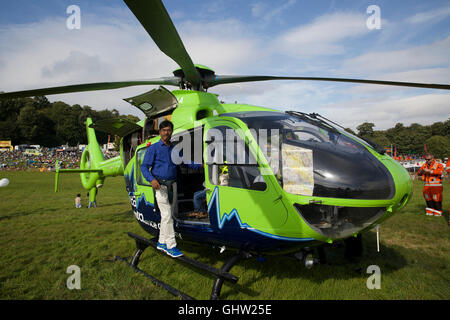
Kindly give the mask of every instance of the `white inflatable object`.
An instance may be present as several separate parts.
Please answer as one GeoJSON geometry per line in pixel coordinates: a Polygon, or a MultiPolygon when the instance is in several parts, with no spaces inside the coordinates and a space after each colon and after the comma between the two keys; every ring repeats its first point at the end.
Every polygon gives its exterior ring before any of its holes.
{"type": "Polygon", "coordinates": [[[9,180],[6,178],[4,178],[0,180],[0,187],[5,187],[9,184],[9,180]]]}

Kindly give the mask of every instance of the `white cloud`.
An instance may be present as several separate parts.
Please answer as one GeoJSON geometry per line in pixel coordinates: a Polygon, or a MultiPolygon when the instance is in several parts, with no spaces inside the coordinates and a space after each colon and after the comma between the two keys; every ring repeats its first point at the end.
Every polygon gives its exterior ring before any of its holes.
{"type": "MultiPolygon", "coordinates": [[[[0,66],[2,74],[0,78],[0,90],[13,91],[81,83],[112,81],[136,80],[168,76],[178,67],[175,62],[160,52],[148,34],[138,23],[134,24],[123,18],[114,18],[114,24],[94,23],[95,19],[91,16],[90,23],[83,23],[80,30],[67,30],[64,19],[53,19],[25,25],[3,27],[0,31],[0,66]]],[[[257,52],[257,42],[245,34],[245,27],[233,20],[225,20],[220,23],[190,22],[183,24],[187,31],[183,40],[194,62],[209,65],[221,73],[235,73],[237,69],[243,66],[254,58],[257,52]],[[205,35],[204,28],[210,31],[205,35]]],[[[121,112],[130,112],[130,106],[121,99],[152,89],[148,86],[108,91],[103,91],[47,96],[51,101],[63,100],[71,104],[86,104],[98,109],[115,107],[121,112]]]]}
{"type": "Polygon", "coordinates": [[[251,12],[253,17],[262,17],[267,10],[268,7],[266,3],[260,2],[256,2],[251,5],[251,12]]]}
{"type": "Polygon", "coordinates": [[[186,48],[194,63],[199,63],[209,66],[219,74],[235,73],[247,64],[261,57],[265,53],[260,50],[260,42],[250,33],[245,25],[236,19],[224,19],[213,21],[186,21],[180,25],[180,35],[186,48]]]}
{"type": "Polygon", "coordinates": [[[406,19],[406,22],[413,24],[421,24],[425,23],[429,24],[432,23],[436,23],[450,16],[450,6],[446,6],[441,8],[427,11],[418,13],[411,16],[406,19]]]}
{"type": "Polygon", "coordinates": [[[406,125],[417,123],[425,125],[440,121],[444,121],[450,117],[449,104],[450,98],[450,94],[446,93],[432,93],[405,97],[396,98],[390,97],[383,97],[379,99],[372,97],[368,99],[358,99],[323,106],[322,111],[324,116],[328,115],[345,127],[350,127],[355,130],[357,125],[367,122],[375,123],[375,130],[384,130],[393,127],[396,123],[400,122],[406,125]]]}
{"type": "Polygon", "coordinates": [[[275,6],[271,3],[258,2],[251,4],[251,10],[252,16],[261,19],[265,23],[267,23],[275,21],[282,24],[282,13],[284,12],[296,4],[297,0],[289,0],[282,4],[278,4],[275,6]]]}
{"type": "MultiPolygon", "coordinates": [[[[206,64],[220,74],[253,74],[304,75],[357,77],[404,81],[449,83],[450,37],[414,46],[404,42],[400,49],[392,50],[392,37],[379,39],[374,32],[369,35],[381,43],[380,50],[370,51],[358,44],[370,32],[366,25],[367,15],[363,12],[341,12],[318,16],[309,23],[278,32],[279,36],[271,39],[265,34],[257,34],[262,30],[236,18],[216,18],[209,20],[180,20],[193,16],[179,12],[178,31],[194,63],[206,64]]],[[[0,90],[11,91],[89,82],[135,80],[167,76],[179,66],[159,50],[131,13],[116,9],[109,17],[84,16],[81,30],[67,30],[64,19],[45,20],[32,24],[0,27],[0,90]]],[[[440,91],[406,89],[387,86],[356,85],[324,82],[282,81],[233,84],[214,87],[209,91],[218,93],[221,100],[258,105],[286,110],[298,110],[306,112],[317,112],[347,127],[354,128],[365,121],[375,122],[377,130],[392,127],[396,122],[426,124],[448,118],[448,103],[450,96],[440,91]],[[424,115],[423,110],[434,111],[424,115]]],[[[122,113],[131,113],[142,117],[142,113],[121,99],[151,90],[152,85],[114,90],[47,96],[51,101],[62,100],[70,104],[88,105],[97,109],[116,108],[122,113]]],[[[272,12],[258,2],[251,7],[254,17],[263,23],[282,17],[280,9],[289,10],[294,1],[286,1],[272,12]]],[[[396,28],[397,32],[407,34],[406,25],[383,22],[383,28],[396,28]]],[[[202,10],[217,10],[216,5],[202,10]]]]}
{"type": "MultiPolygon", "coordinates": [[[[4,91],[13,91],[73,84],[110,81],[138,80],[163,76],[169,76],[171,71],[176,68],[175,63],[161,53],[151,39],[143,29],[136,28],[126,20],[115,18],[113,24],[89,23],[82,23],[81,30],[67,30],[64,19],[49,19],[37,23],[4,27],[0,31],[0,52],[1,60],[7,62],[3,65],[0,80],[0,88],[4,91]]],[[[71,104],[85,104],[97,109],[116,108],[123,113],[130,113],[130,106],[120,99],[128,96],[126,89],[113,91],[104,91],[48,96],[50,101],[61,100],[71,104]]],[[[136,87],[141,93],[152,88],[149,87],[136,87]]],[[[140,115],[140,110],[132,113],[140,115]]]]}
{"type": "Polygon", "coordinates": [[[220,94],[219,99],[229,103],[234,103],[236,100],[238,103],[254,105],[277,109],[282,111],[293,110],[301,111],[307,113],[320,111],[320,106],[328,103],[330,97],[333,97],[335,90],[334,86],[326,83],[317,83],[305,81],[264,81],[260,82],[236,84],[229,86],[219,86],[214,90],[220,94]]]}
{"type": "Polygon", "coordinates": [[[298,56],[307,55],[334,55],[341,54],[346,52],[343,41],[365,35],[370,31],[366,25],[366,17],[364,14],[339,12],[337,13],[323,15],[317,18],[310,24],[300,26],[290,30],[281,35],[274,45],[274,47],[286,54],[298,56]]]}
{"type": "Polygon", "coordinates": [[[362,74],[366,73],[395,72],[399,72],[419,68],[446,66],[450,66],[450,35],[448,37],[430,44],[426,44],[418,46],[410,46],[401,50],[382,50],[375,52],[369,52],[353,58],[345,60],[342,64],[342,69],[352,73],[358,73],[362,74]]]}
{"type": "Polygon", "coordinates": [[[155,73],[164,70],[159,61],[163,56],[150,39],[149,41],[142,41],[141,36],[146,31],[132,30],[126,24],[118,25],[96,25],[82,26],[81,30],[71,30],[65,29],[65,19],[46,20],[37,24],[24,25],[18,28],[12,27],[0,33],[0,43],[5,44],[0,46],[2,59],[8,61],[7,68],[8,75],[17,75],[17,82],[9,77],[1,79],[3,86],[20,86],[24,80],[24,85],[49,84],[60,83],[63,81],[98,80],[121,80],[125,77],[148,77],[146,69],[156,69],[155,73]],[[85,64],[93,59],[102,65],[103,72],[109,68],[109,72],[104,75],[96,69],[91,70],[92,64],[85,64]],[[65,76],[68,70],[64,70],[63,66],[70,67],[74,71],[77,60],[79,67],[85,69],[76,72],[79,76],[72,74],[70,78],[65,76]],[[54,73],[51,77],[42,77],[42,72],[47,75],[56,67],[59,72],[54,73]]]}
{"type": "Polygon", "coordinates": [[[108,65],[103,63],[98,55],[89,55],[79,51],[71,51],[66,59],[57,61],[50,66],[44,66],[41,73],[43,78],[54,78],[59,76],[63,74],[68,74],[68,76],[74,78],[76,74],[83,73],[92,73],[90,72],[105,74],[108,72],[108,65]]]}

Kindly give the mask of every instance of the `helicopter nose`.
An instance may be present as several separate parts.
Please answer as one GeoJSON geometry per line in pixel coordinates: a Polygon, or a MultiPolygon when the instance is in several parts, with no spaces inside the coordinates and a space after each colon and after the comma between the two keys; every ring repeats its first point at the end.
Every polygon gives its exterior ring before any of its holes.
{"type": "Polygon", "coordinates": [[[309,196],[344,199],[365,200],[380,200],[391,199],[395,193],[395,186],[393,176],[382,161],[383,156],[373,154],[364,146],[346,137],[339,137],[338,142],[333,143],[325,142],[307,141],[308,145],[303,141],[291,141],[287,143],[283,143],[282,150],[281,172],[285,183],[284,190],[290,193],[309,196]]]}
{"type": "Polygon", "coordinates": [[[352,151],[335,149],[333,150],[317,148],[314,152],[314,196],[350,199],[365,199],[369,200],[388,199],[392,198],[395,193],[395,189],[394,180],[392,175],[384,164],[376,157],[366,150],[356,150],[352,151]]]}
{"type": "Polygon", "coordinates": [[[387,156],[377,157],[366,150],[354,150],[354,152],[315,148],[314,153],[313,168],[314,187],[312,196],[327,200],[312,201],[308,204],[293,204],[300,215],[316,232],[332,239],[338,239],[350,236],[368,227],[382,217],[393,203],[399,203],[396,209],[405,204],[411,193],[411,187],[408,187],[409,175],[404,175],[405,170],[398,165],[388,161],[387,166],[382,158],[387,156]],[[402,183],[406,186],[400,190],[396,190],[396,185],[401,185],[402,183]],[[397,165],[401,168],[399,170],[390,167],[397,165]]]}
{"type": "Polygon", "coordinates": [[[330,239],[339,239],[348,237],[358,232],[374,223],[378,219],[386,212],[386,207],[362,207],[340,206],[313,204],[304,205],[294,204],[295,207],[301,216],[310,226],[314,230],[318,233],[330,239]]]}

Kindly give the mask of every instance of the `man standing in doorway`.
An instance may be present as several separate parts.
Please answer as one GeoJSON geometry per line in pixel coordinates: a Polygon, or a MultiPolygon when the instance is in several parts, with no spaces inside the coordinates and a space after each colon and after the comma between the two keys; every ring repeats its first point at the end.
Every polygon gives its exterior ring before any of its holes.
{"type": "Polygon", "coordinates": [[[426,209],[426,214],[430,216],[442,216],[442,197],[443,189],[441,177],[444,169],[442,164],[437,162],[431,154],[427,153],[425,156],[426,161],[417,172],[417,175],[422,176],[422,180],[426,182],[425,183],[423,191],[423,195],[426,201],[427,208],[426,209]]]}
{"type": "MultiPolygon", "coordinates": [[[[169,120],[164,120],[159,127],[160,141],[151,145],[148,147],[141,166],[141,171],[146,180],[151,182],[152,187],[155,191],[155,195],[160,211],[161,219],[157,249],[165,252],[172,257],[179,257],[184,254],[177,248],[174,229],[172,213],[173,209],[173,196],[176,191],[177,165],[173,161],[171,156],[174,145],[170,142],[173,131],[173,125],[169,120]]],[[[187,164],[186,166],[195,169],[202,169],[202,164],[187,164]]]]}

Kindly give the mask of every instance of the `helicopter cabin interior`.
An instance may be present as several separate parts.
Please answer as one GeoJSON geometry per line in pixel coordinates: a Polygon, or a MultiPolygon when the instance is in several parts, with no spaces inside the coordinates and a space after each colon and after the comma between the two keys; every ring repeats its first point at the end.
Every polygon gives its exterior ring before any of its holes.
{"type": "MultiPolygon", "coordinates": [[[[258,191],[264,191],[268,188],[265,179],[260,172],[257,161],[249,150],[247,144],[239,137],[234,128],[223,123],[208,129],[206,142],[204,139],[206,122],[200,120],[220,114],[216,108],[207,104],[192,109],[191,117],[188,113],[182,114],[195,121],[199,121],[197,127],[174,133],[172,137],[172,142],[178,149],[183,150],[183,163],[203,163],[206,170],[196,170],[182,165],[178,166],[177,185],[175,195],[174,218],[179,220],[192,222],[209,223],[209,218],[206,209],[203,215],[196,214],[193,199],[195,192],[216,186],[221,186],[258,191]],[[209,147],[215,138],[210,138],[209,134],[214,132],[221,137],[227,137],[219,147],[212,148],[207,160],[203,159],[204,149],[209,147]],[[205,172],[208,172],[209,181],[205,181],[205,172]],[[238,155],[245,159],[237,159],[238,155]]],[[[125,169],[136,154],[135,164],[136,184],[151,187],[150,183],[143,178],[140,168],[148,147],[142,144],[149,139],[159,135],[158,129],[161,122],[165,119],[171,119],[173,113],[178,105],[178,101],[171,92],[162,86],[136,97],[125,99],[143,111],[146,115],[146,120],[140,129],[129,132],[123,137],[122,150],[125,169]]]]}
{"type": "MultiPolygon", "coordinates": [[[[204,125],[180,132],[172,136],[172,142],[179,150],[183,150],[183,163],[194,163],[198,164],[203,163],[208,173],[209,181],[205,181],[205,170],[193,169],[187,166],[183,165],[178,166],[177,183],[174,189],[174,219],[192,223],[208,223],[210,222],[206,206],[206,198],[204,204],[205,210],[202,215],[194,211],[194,196],[195,192],[204,190],[208,186],[218,186],[251,190],[258,191],[265,191],[267,187],[265,179],[260,173],[257,162],[242,139],[238,135],[234,135],[230,141],[226,140],[221,146],[220,149],[214,148],[206,161],[203,158],[205,146],[206,148],[211,141],[203,142],[204,130],[204,125]],[[243,146],[243,153],[229,152],[231,148],[235,149],[243,146]],[[239,164],[238,154],[245,154],[245,160],[243,164],[239,164]]],[[[145,180],[140,170],[141,165],[148,147],[147,146],[138,148],[136,155],[136,184],[144,186],[151,187],[151,184],[145,180]]],[[[225,135],[225,131],[232,129],[226,126],[213,127],[225,135]]]]}
{"type": "MultiPolygon", "coordinates": [[[[236,133],[230,141],[225,140],[220,149],[214,148],[206,161],[203,159],[204,151],[212,141],[204,141],[204,125],[177,133],[172,136],[172,142],[178,149],[183,150],[183,163],[203,163],[208,173],[209,181],[205,181],[205,170],[193,169],[184,165],[178,166],[177,184],[174,193],[174,219],[196,223],[209,223],[209,217],[206,210],[201,215],[194,211],[194,193],[203,190],[208,187],[218,186],[259,191],[265,191],[267,187],[265,179],[261,174],[256,160],[243,140],[236,133]],[[244,164],[238,164],[237,154],[245,155],[244,164]],[[243,153],[230,152],[230,149],[235,149],[243,146],[243,153]]],[[[140,167],[149,146],[142,146],[138,148],[140,140],[146,130],[145,126],[140,132],[134,132],[123,138],[124,154],[128,155],[128,163],[136,153],[135,169],[136,173],[136,183],[142,186],[151,187],[150,183],[143,178],[140,167]]],[[[234,129],[227,126],[217,126],[213,128],[225,135],[225,131],[234,129]]],[[[159,118],[158,123],[163,119],[159,118]]],[[[206,199],[204,205],[206,209],[206,199]]]]}
{"type": "MultiPolygon", "coordinates": [[[[195,170],[182,165],[177,168],[178,171],[176,189],[174,187],[174,218],[180,220],[188,220],[209,223],[208,214],[200,215],[193,215],[194,208],[193,203],[193,198],[195,191],[205,190],[205,179],[204,170],[195,170]]],[[[148,147],[149,146],[142,147],[138,149],[138,147],[142,142],[142,137],[145,137],[144,141],[154,136],[158,136],[158,131],[155,131],[154,127],[166,118],[161,117],[153,121],[148,121],[148,126],[144,126],[141,130],[131,133],[124,137],[123,143],[124,165],[127,166],[136,153],[136,183],[142,186],[151,187],[151,185],[143,176],[140,170],[141,165],[148,147]]],[[[195,143],[190,143],[196,135],[202,137],[203,131],[202,126],[197,129],[193,129],[181,132],[172,136],[172,141],[175,146],[179,144],[187,144],[191,150],[190,154],[183,149],[185,158],[193,159],[197,163],[202,163],[203,146],[196,146],[195,143]]]]}
{"type": "MultiPolygon", "coordinates": [[[[152,90],[139,96],[130,98],[124,100],[134,105],[144,112],[146,116],[142,127],[132,130],[123,136],[122,144],[123,164],[125,169],[136,154],[136,183],[143,186],[151,187],[150,183],[143,178],[140,168],[148,146],[138,148],[143,143],[148,140],[159,135],[159,124],[166,119],[171,120],[172,113],[179,104],[171,92],[163,87],[152,90]]],[[[178,170],[176,191],[174,195],[175,200],[174,215],[175,219],[203,222],[209,222],[206,211],[204,215],[193,214],[194,209],[193,198],[195,191],[205,190],[205,179],[204,170],[196,170],[183,166],[178,166],[178,170]]],[[[194,141],[202,141],[203,131],[203,126],[172,135],[172,141],[176,146],[178,143],[187,144],[188,148],[183,148],[184,156],[194,160],[197,163],[202,163],[203,147],[202,143],[198,143],[200,146],[195,145],[194,141]],[[191,152],[186,152],[189,147],[191,152]]],[[[200,108],[195,110],[194,119],[198,121],[211,116],[217,113],[207,108],[200,108]]]]}

